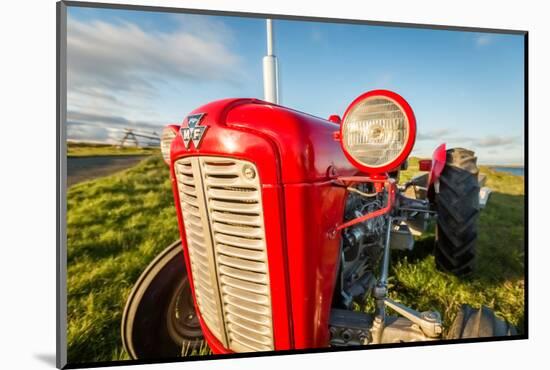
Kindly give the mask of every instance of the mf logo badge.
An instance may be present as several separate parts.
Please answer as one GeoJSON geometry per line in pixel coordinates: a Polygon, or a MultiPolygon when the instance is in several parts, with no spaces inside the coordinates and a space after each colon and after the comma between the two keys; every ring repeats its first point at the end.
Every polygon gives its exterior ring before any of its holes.
{"type": "Polygon", "coordinates": [[[190,141],[192,141],[196,149],[198,149],[199,145],[206,130],[208,126],[200,126],[200,123],[205,114],[203,113],[187,116],[187,122],[188,127],[183,127],[180,129],[184,143],[186,149],[189,149],[190,141]]]}

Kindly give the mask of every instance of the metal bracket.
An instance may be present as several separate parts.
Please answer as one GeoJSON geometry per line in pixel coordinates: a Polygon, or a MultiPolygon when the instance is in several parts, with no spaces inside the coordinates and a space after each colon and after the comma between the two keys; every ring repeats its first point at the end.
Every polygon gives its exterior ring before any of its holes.
{"type": "Polygon", "coordinates": [[[411,308],[387,298],[384,301],[385,305],[389,307],[418,326],[426,336],[432,338],[439,337],[442,332],[442,324],[439,312],[433,311],[419,312],[411,308]]]}
{"type": "Polygon", "coordinates": [[[440,183],[439,180],[436,180],[434,183],[434,190],[436,194],[439,194],[440,187],[440,183]]]}
{"type": "Polygon", "coordinates": [[[492,192],[493,191],[489,188],[487,187],[483,187],[480,189],[479,196],[479,208],[481,209],[485,208],[486,205],[488,201],[489,197],[492,192]]]}

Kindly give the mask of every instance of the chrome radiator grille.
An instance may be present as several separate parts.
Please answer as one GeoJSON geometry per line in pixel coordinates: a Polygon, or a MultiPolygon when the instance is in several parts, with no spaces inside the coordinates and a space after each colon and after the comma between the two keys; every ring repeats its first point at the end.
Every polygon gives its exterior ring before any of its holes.
{"type": "Polygon", "coordinates": [[[197,304],[206,324],[215,336],[228,348],[236,352],[265,351],[274,349],[272,326],[271,303],[260,184],[255,166],[249,162],[225,157],[185,157],[174,163],[191,264],[197,304]]]}

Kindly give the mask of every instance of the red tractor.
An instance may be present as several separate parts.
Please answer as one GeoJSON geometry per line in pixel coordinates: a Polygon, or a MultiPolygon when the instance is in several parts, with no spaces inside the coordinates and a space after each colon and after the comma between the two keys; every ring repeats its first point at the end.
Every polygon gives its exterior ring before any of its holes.
{"type": "Polygon", "coordinates": [[[198,348],[204,339],[214,354],[320,348],[473,337],[513,335],[516,331],[487,308],[475,309],[465,305],[450,329],[444,334],[439,312],[418,312],[388,298],[388,276],[391,250],[411,250],[414,246],[414,235],[423,232],[431,219],[437,219],[435,257],[438,268],[459,275],[467,275],[473,269],[480,202],[480,186],[475,154],[470,150],[437,148],[431,161],[419,162],[425,173],[399,186],[398,179],[415,142],[416,120],[410,105],[398,94],[383,89],[364,93],[351,103],[341,119],[336,115],[327,120],[257,99],[229,99],[212,102],[193,111],[181,124],[166,127],[162,136],[162,155],[169,166],[181,239],[163,252],[143,273],[131,294],[123,316],[122,335],[124,346],[132,358],[157,358],[178,356],[187,348],[198,348]],[[352,302],[372,297],[375,303],[372,313],[354,312],[352,302]],[[399,316],[386,314],[387,306],[399,316]]]}

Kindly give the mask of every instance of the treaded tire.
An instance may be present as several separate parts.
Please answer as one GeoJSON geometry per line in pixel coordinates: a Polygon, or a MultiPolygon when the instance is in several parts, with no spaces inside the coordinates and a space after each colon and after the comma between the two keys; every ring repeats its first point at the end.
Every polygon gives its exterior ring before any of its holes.
{"type": "Polygon", "coordinates": [[[504,320],[497,317],[493,311],[483,305],[480,309],[475,309],[468,305],[462,305],[461,309],[450,327],[445,339],[455,339],[476,338],[487,337],[510,336],[518,334],[516,328],[504,320]]]}
{"type": "Polygon", "coordinates": [[[439,178],[439,192],[434,196],[438,212],[438,220],[436,230],[435,258],[437,269],[450,272],[458,276],[466,276],[473,272],[477,237],[477,224],[479,213],[479,192],[477,160],[473,151],[461,148],[447,149],[446,164],[439,178]]]}

